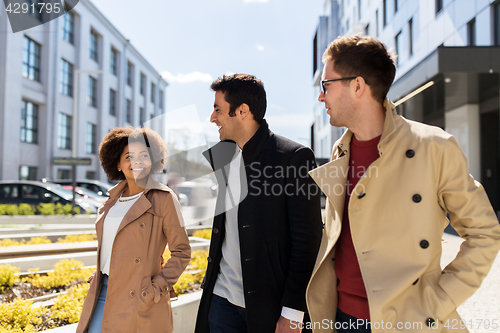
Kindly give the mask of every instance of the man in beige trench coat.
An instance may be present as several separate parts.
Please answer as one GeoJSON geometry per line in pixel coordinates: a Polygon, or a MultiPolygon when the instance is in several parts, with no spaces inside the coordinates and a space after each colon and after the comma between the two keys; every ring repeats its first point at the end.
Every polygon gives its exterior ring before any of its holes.
{"type": "Polygon", "coordinates": [[[347,126],[347,131],[333,146],[332,161],[309,173],[327,196],[325,226],[321,246],[306,296],[313,332],[468,332],[469,324],[462,321],[455,309],[474,293],[490,269],[500,246],[500,225],[482,186],[469,175],[467,160],[454,138],[439,128],[408,120],[398,115],[393,105],[386,97],[395,75],[394,63],[385,46],[371,37],[343,36],[332,42],[323,55],[324,68],[319,101],[324,102],[332,126],[347,126]],[[443,271],[440,266],[442,233],[449,222],[465,241],[456,257],[443,271]]]}

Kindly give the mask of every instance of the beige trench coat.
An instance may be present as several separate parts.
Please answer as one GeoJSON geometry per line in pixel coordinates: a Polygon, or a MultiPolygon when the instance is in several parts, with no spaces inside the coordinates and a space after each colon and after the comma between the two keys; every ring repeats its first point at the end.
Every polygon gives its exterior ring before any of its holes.
{"type": "MultiPolygon", "coordinates": [[[[102,332],[115,332],[168,333],[173,331],[173,323],[170,299],[170,291],[189,262],[191,254],[189,242],[180,210],[180,205],[174,193],[167,187],[150,178],[144,192],[126,214],[118,229],[113,245],[106,302],[103,315],[102,332]],[[163,261],[162,255],[167,244],[172,255],[163,268],[161,265],[163,261]]],[[[109,191],[110,197],[98,211],[96,225],[98,243],[97,258],[97,273],[91,282],[87,296],[84,302],[77,333],[86,332],[99,294],[103,276],[100,270],[100,255],[103,225],[107,213],[127,187],[126,181],[122,181],[109,191]]]]}
{"type": "MultiPolygon", "coordinates": [[[[488,272],[500,246],[500,226],[483,187],[469,175],[467,160],[453,136],[438,128],[407,120],[395,113],[392,103],[386,100],[386,120],[378,147],[379,157],[367,170],[354,189],[348,208],[352,237],[367,293],[373,333],[386,332],[468,332],[461,327],[456,308],[474,293],[488,272]],[[440,266],[442,233],[448,222],[447,211],[453,227],[465,240],[457,257],[443,271],[440,266]]],[[[349,129],[333,147],[332,161],[309,173],[328,197],[324,233],[313,274],[307,289],[306,298],[314,332],[333,332],[337,305],[336,276],[334,268],[335,246],[341,230],[351,138],[353,134],[349,129]]]]}

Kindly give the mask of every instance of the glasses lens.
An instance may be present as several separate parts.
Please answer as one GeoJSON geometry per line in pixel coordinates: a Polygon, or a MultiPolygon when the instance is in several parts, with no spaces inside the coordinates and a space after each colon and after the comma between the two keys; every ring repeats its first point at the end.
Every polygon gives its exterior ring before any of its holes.
{"type": "Polygon", "coordinates": [[[324,95],[325,93],[325,85],[324,81],[321,81],[321,90],[323,93],[324,95]]]}

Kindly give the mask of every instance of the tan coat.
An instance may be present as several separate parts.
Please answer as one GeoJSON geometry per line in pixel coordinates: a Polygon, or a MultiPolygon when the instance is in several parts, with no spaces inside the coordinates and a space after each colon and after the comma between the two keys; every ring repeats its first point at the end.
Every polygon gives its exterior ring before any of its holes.
{"type": "MultiPolygon", "coordinates": [[[[106,302],[103,315],[102,332],[147,332],[154,333],[163,332],[168,333],[173,331],[173,321],[170,300],[170,291],[189,262],[191,253],[189,242],[180,210],[180,205],[174,193],[167,187],[150,178],[144,192],[126,214],[118,229],[113,245],[106,302]],[[172,256],[162,269],[163,260],[162,256],[167,243],[172,256]]],[[[86,332],[99,294],[103,276],[100,270],[100,255],[103,225],[107,213],[127,187],[127,181],[123,181],[109,191],[110,197],[98,211],[96,227],[98,241],[97,260],[97,273],[91,282],[88,294],[84,303],[77,333],[86,332]]]]}
{"type": "MultiPolygon", "coordinates": [[[[451,135],[438,128],[407,120],[397,115],[388,99],[386,103],[386,118],[382,136],[378,146],[379,157],[370,167],[354,189],[348,208],[352,237],[367,293],[373,332],[468,332],[461,327],[456,308],[474,293],[488,272],[500,246],[500,225],[482,186],[469,175],[466,158],[451,135]],[[443,270],[440,266],[442,233],[448,222],[447,211],[453,227],[465,240],[456,259],[443,270]],[[426,325],[435,319],[432,330],[426,325]],[[458,329],[447,330],[445,324],[458,329]],[[398,323],[402,323],[402,329],[398,329],[398,323]]],[[[352,132],[348,130],[334,146],[332,161],[309,173],[328,197],[323,238],[313,274],[306,293],[308,307],[315,332],[333,332],[337,305],[336,276],[334,268],[335,245],[340,234],[352,132]]]]}

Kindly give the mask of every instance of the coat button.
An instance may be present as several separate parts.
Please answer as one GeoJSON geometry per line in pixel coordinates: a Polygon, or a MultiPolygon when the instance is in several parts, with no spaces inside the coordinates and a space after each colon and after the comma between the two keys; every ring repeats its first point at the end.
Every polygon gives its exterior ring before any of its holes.
{"type": "Polygon", "coordinates": [[[426,240],[422,240],[420,243],[421,248],[425,249],[429,247],[429,242],[426,240]]]}
{"type": "Polygon", "coordinates": [[[169,291],[168,286],[166,286],[165,288],[164,286],[163,292],[166,293],[169,291]]]}
{"type": "Polygon", "coordinates": [[[141,261],[141,259],[139,258],[135,258],[134,262],[137,264],[139,264],[141,261]]]}
{"type": "Polygon", "coordinates": [[[142,291],[141,295],[142,297],[146,297],[148,294],[149,293],[145,290],[143,291],[142,291]]]}
{"type": "Polygon", "coordinates": [[[421,202],[422,198],[421,195],[417,194],[415,194],[414,196],[413,194],[412,200],[416,203],[417,203],[421,202]]]}
{"type": "Polygon", "coordinates": [[[218,228],[214,228],[213,231],[216,235],[217,234],[219,233],[219,229],[218,228]]]}
{"type": "Polygon", "coordinates": [[[358,199],[360,199],[364,197],[365,197],[366,193],[360,193],[362,194],[358,195],[358,199]]]}
{"type": "Polygon", "coordinates": [[[131,291],[129,292],[131,293],[129,293],[131,297],[134,297],[135,295],[135,291],[133,290],[131,291]]]}
{"type": "Polygon", "coordinates": [[[432,318],[428,318],[426,321],[427,326],[429,327],[433,327],[433,326],[435,322],[436,321],[432,318]]]}
{"type": "Polygon", "coordinates": [[[406,157],[411,158],[412,158],[416,155],[415,154],[414,150],[410,149],[406,151],[406,157]]]}
{"type": "Polygon", "coordinates": [[[140,226],[140,228],[144,228],[145,227],[145,223],[141,223],[140,226]]]}
{"type": "Polygon", "coordinates": [[[212,258],[211,257],[207,257],[208,264],[209,263],[213,262],[212,261],[212,258]]]}

